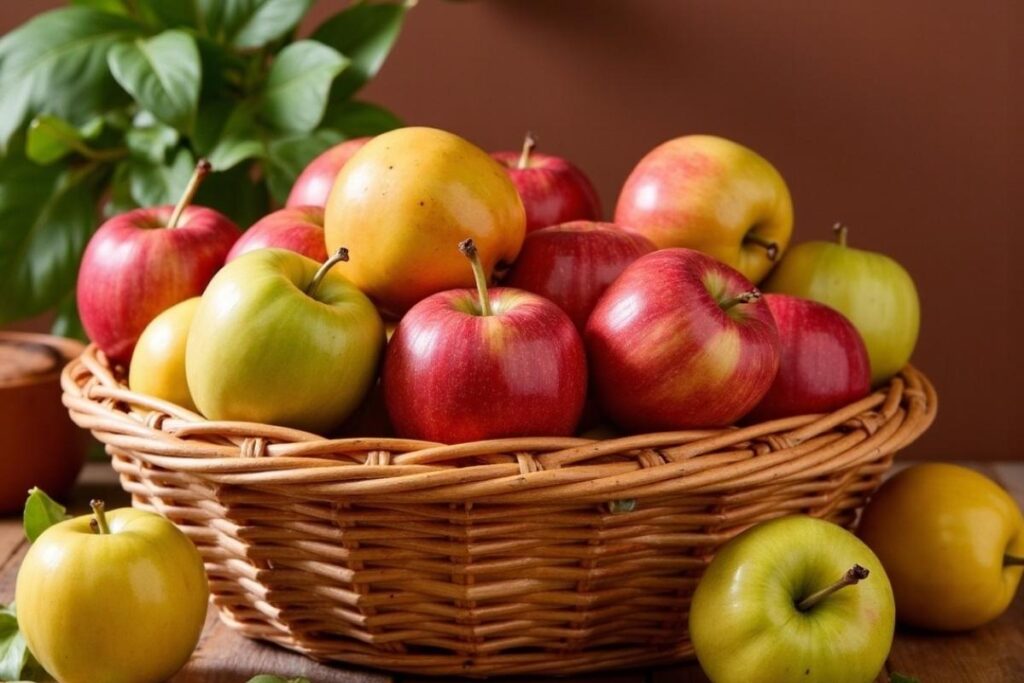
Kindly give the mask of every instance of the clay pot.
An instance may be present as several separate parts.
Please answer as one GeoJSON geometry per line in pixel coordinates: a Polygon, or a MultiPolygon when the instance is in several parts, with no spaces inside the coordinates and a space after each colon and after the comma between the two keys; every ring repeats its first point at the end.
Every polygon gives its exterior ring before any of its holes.
{"type": "Polygon", "coordinates": [[[52,496],[59,499],[65,496],[73,485],[82,467],[87,444],[87,435],[72,423],[61,401],[60,372],[67,362],[81,353],[83,346],[76,341],[50,335],[16,332],[0,332],[0,514],[22,510],[29,489],[38,486],[52,496]]]}

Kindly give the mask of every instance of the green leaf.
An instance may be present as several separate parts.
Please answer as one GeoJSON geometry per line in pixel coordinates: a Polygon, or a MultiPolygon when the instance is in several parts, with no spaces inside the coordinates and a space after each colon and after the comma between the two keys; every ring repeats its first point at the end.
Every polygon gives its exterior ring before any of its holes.
{"type": "Polygon", "coordinates": [[[140,32],[141,26],[129,18],[88,7],[68,7],[41,14],[0,39],[0,91],[5,94],[0,100],[0,147],[5,147],[30,113],[50,113],[73,123],[79,123],[125,101],[125,97],[109,73],[106,56],[111,46],[140,32]]]}
{"type": "Polygon", "coordinates": [[[266,165],[267,179],[272,198],[279,204],[283,204],[297,176],[313,158],[345,138],[335,132],[328,130],[319,130],[311,134],[285,137],[271,142],[267,147],[268,156],[266,165]]]}
{"type": "Polygon", "coordinates": [[[109,13],[125,16],[130,14],[129,8],[124,0],[71,0],[70,4],[76,6],[87,7],[109,13]]]}
{"type": "Polygon", "coordinates": [[[259,48],[286,35],[295,27],[312,6],[312,0],[198,0],[201,16],[201,23],[208,35],[224,43],[228,43],[240,48],[259,48]]]}
{"type": "Polygon", "coordinates": [[[175,204],[183,193],[195,167],[195,159],[187,149],[180,149],[171,164],[155,164],[134,159],[130,161],[129,189],[132,199],[140,206],[146,207],[175,204]]]}
{"type": "Polygon", "coordinates": [[[890,674],[890,683],[920,683],[919,679],[915,677],[902,674],[900,673],[894,672],[890,674]]]}
{"type": "Polygon", "coordinates": [[[391,112],[377,105],[358,101],[330,102],[321,123],[322,127],[338,131],[347,138],[374,136],[402,126],[402,121],[391,112]]]}
{"type": "Polygon", "coordinates": [[[0,297],[0,322],[24,318],[54,307],[73,286],[82,252],[97,223],[96,208],[98,185],[103,169],[61,171],[57,166],[41,167],[15,154],[9,154],[0,161],[0,289],[13,294],[0,297]]]}
{"type": "Polygon", "coordinates": [[[147,126],[138,126],[130,128],[125,135],[125,141],[132,157],[161,165],[167,163],[168,153],[178,144],[180,137],[178,132],[174,128],[156,122],[147,126]]]}
{"type": "Polygon", "coordinates": [[[21,673],[28,660],[28,649],[24,639],[18,628],[18,622],[13,610],[3,609],[0,613],[0,681],[17,681],[21,679],[21,673]]]}
{"type": "Polygon", "coordinates": [[[311,38],[331,46],[351,60],[351,66],[337,80],[332,88],[331,99],[337,101],[347,99],[378,73],[399,34],[408,8],[407,4],[381,4],[357,3],[329,18],[314,31],[311,38]]]}
{"type": "Polygon", "coordinates": [[[206,156],[214,170],[221,171],[227,170],[248,159],[262,156],[264,152],[264,144],[257,126],[252,107],[244,103],[236,108],[226,121],[217,143],[206,156]]]}
{"type": "Polygon", "coordinates": [[[24,507],[23,522],[25,534],[30,542],[35,542],[42,533],[52,526],[67,519],[66,508],[52,499],[43,491],[36,486],[30,490],[24,507]]]}
{"type": "Polygon", "coordinates": [[[72,289],[57,306],[55,318],[50,332],[55,335],[79,340],[87,343],[88,338],[78,314],[77,303],[74,289],[72,289]]]}
{"type": "Polygon", "coordinates": [[[29,126],[26,147],[26,155],[33,161],[40,164],[50,164],[62,158],[76,149],[80,149],[84,143],[84,136],[72,125],[54,116],[43,114],[34,118],[29,126]]]}
{"type": "Polygon", "coordinates": [[[117,214],[126,212],[139,207],[138,203],[132,198],[130,184],[133,161],[128,160],[120,162],[115,168],[109,187],[110,191],[108,199],[103,208],[103,214],[106,219],[117,214]]]}
{"type": "Polygon", "coordinates": [[[252,164],[241,163],[226,171],[210,174],[197,193],[196,204],[213,208],[227,215],[240,226],[245,227],[251,225],[270,211],[270,201],[266,183],[261,180],[254,180],[252,176],[252,164]]]}
{"type": "Polygon", "coordinates": [[[180,30],[168,30],[152,38],[115,45],[109,52],[108,60],[111,71],[118,83],[145,109],[162,121],[184,132],[191,130],[195,118],[201,84],[201,67],[199,51],[195,41],[188,33],[180,30]]]}
{"type": "Polygon", "coordinates": [[[314,129],[320,121],[324,113],[331,81],[347,66],[347,59],[331,47],[307,40],[294,43],[283,49],[272,64],[263,95],[262,116],[269,124],[282,131],[289,132],[306,132],[314,129]]]}
{"type": "Polygon", "coordinates": [[[140,11],[149,23],[163,28],[196,27],[198,17],[196,3],[192,0],[136,0],[140,11]]]}

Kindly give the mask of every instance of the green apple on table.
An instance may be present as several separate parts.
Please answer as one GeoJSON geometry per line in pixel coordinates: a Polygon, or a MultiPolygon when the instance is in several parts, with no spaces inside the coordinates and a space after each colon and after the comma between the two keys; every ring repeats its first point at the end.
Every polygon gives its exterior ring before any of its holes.
{"type": "Polygon", "coordinates": [[[877,386],[899,372],[908,362],[916,344],[920,322],[920,306],[914,282],[905,269],[893,259],[883,254],[852,248],[847,245],[847,227],[836,224],[837,242],[813,241],[794,246],[773,272],[764,286],[765,291],[782,293],[814,300],[836,309],[852,322],[863,338],[869,357],[872,385],[877,386]]]}
{"type": "Polygon", "coordinates": [[[94,513],[52,524],[36,538],[18,571],[15,600],[19,627],[32,654],[47,672],[63,683],[153,683],[166,680],[187,662],[197,643],[207,614],[208,589],[203,563],[194,545],[173,523],[153,513],[127,508],[106,513],[101,501],[92,502],[94,513]]]}
{"type": "Polygon", "coordinates": [[[805,516],[791,516],[765,522],[742,533],[718,551],[697,588],[690,607],[689,632],[700,664],[713,683],[792,683],[871,683],[883,666],[892,644],[895,620],[893,593],[881,563],[870,549],[850,532],[829,522],[805,516]]]}
{"type": "Polygon", "coordinates": [[[375,382],[378,363],[385,340],[384,325],[374,305],[358,288],[332,267],[349,257],[343,248],[321,265],[302,255],[283,249],[263,249],[250,252],[227,264],[212,280],[201,300],[189,334],[186,353],[186,376],[195,405],[209,419],[260,422],[324,434],[338,427],[357,408],[375,382]]]}

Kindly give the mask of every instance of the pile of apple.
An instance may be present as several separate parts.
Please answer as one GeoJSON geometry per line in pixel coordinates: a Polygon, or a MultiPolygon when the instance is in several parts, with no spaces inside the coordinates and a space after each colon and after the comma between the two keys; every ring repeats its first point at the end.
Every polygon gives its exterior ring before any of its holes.
{"type": "Polygon", "coordinates": [[[829,411],[862,397],[904,367],[916,341],[920,308],[913,282],[902,267],[886,256],[846,247],[846,228],[837,229],[837,243],[810,242],[787,251],[793,224],[792,202],[785,181],[768,161],[742,145],[712,136],[687,136],[667,142],[645,156],[625,181],[612,223],[599,222],[601,210],[595,190],[581,170],[563,159],[535,152],[529,135],[521,151],[488,154],[456,135],[431,128],[404,128],[370,139],[350,140],[322,154],[300,175],[285,208],[268,215],[243,234],[224,214],[189,204],[208,167],[201,162],[179,205],[135,210],[107,221],[91,240],[82,262],[77,292],[84,329],[114,364],[129,365],[129,386],[220,420],[254,421],[327,434],[376,432],[446,443],[505,437],[572,435],[606,423],[625,433],[700,428],[829,411]]]}

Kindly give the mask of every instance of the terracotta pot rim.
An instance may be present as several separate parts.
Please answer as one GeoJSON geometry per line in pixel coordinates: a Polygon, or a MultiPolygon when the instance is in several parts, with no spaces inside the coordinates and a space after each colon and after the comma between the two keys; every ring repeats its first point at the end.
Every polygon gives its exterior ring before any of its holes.
{"type": "Polygon", "coordinates": [[[7,381],[0,381],[0,391],[50,382],[58,382],[64,365],[80,355],[86,346],[77,340],[48,334],[10,331],[0,331],[0,341],[9,341],[28,342],[46,346],[58,352],[63,360],[61,364],[50,371],[7,381]]]}

